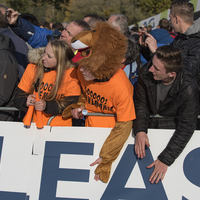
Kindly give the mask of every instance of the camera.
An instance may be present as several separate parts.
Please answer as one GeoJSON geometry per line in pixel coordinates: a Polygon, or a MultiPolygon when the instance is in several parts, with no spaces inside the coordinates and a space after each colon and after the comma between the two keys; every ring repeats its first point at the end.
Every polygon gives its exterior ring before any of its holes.
{"type": "Polygon", "coordinates": [[[11,17],[12,11],[10,10],[6,10],[5,15],[7,17],[11,17]]]}
{"type": "Polygon", "coordinates": [[[10,10],[6,10],[5,13],[5,20],[8,24],[8,22],[7,18],[10,17],[11,17],[12,11],[10,10]]]}
{"type": "Polygon", "coordinates": [[[148,36],[144,33],[142,33],[142,42],[145,43],[145,41],[148,36]]]}

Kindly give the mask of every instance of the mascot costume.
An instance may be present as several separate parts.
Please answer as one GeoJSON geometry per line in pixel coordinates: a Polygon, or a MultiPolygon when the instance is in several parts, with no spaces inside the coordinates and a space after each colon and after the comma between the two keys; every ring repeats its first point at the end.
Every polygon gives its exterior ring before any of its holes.
{"type": "MultiPolygon", "coordinates": [[[[100,162],[95,171],[96,177],[106,183],[109,179],[112,162],[117,158],[125,142],[129,136],[132,126],[132,122],[135,118],[135,110],[133,100],[133,87],[122,69],[123,65],[122,63],[127,49],[127,38],[116,29],[105,22],[99,22],[94,29],[87,31],[83,31],[74,37],[71,42],[73,48],[79,50],[72,61],[79,64],[77,73],[85,100],[84,107],[90,113],[96,113],[113,114],[113,116],[86,116],[85,126],[90,127],[111,127],[113,128],[104,143],[99,154],[100,158],[100,162]],[[85,80],[85,77],[81,70],[83,68],[93,76],[93,80],[85,80]]],[[[83,98],[81,97],[79,102],[76,104],[72,104],[65,109],[62,114],[63,117],[70,117],[72,109],[81,107],[83,98]]]]}

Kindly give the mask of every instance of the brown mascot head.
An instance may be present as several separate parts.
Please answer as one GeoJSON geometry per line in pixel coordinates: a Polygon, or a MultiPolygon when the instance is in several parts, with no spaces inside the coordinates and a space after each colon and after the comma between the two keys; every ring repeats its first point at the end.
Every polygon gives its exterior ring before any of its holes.
{"type": "Polygon", "coordinates": [[[99,22],[94,29],[88,31],[84,31],[72,38],[71,44],[73,48],[79,50],[75,56],[72,61],[79,64],[81,66],[83,66],[90,71],[95,78],[99,80],[109,80],[121,66],[122,61],[125,55],[127,48],[127,38],[115,28],[111,27],[108,23],[104,22],[99,22]]]}

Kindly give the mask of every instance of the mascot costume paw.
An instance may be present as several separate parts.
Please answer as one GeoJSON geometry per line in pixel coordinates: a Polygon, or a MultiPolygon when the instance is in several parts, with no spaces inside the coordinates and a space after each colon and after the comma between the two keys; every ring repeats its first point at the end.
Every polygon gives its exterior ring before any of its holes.
{"type": "MultiPolygon", "coordinates": [[[[78,70],[77,71],[83,94],[85,97],[85,107],[88,111],[88,112],[109,114],[111,113],[115,115],[114,117],[86,117],[86,126],[101,127],[112,127],[111,132],[105,141],[102,147],[99,155],[101,161],[95,171],[96,176],[105,183],[108,182],[110,174],[112,162],[117,158],[125,142],[129,136],[132,126],[132,120],[135,119],[135,112],[133,100],[133,87],[122,69],[123,65],[122,63],[127,49],[127,38],[116,29],[105,22],[99,22],[95,28],[89,31],[83,31],[74,37],[71,42],[73,48],[79,50],[72,61],[79,64],[78,70]],[[88,81],[80,70],[82,68],[89,72],[95,79],[88,81]],[[107,125],[110,119],[112,125],[107,125]]],[[[71,107],[67,107],[63,112],[62,117],[69,117],[73,108],[81,107],[78,105],[72,105],[71,107]]],[[[79,103],[83,101],[80,100],[79,103]]]]}

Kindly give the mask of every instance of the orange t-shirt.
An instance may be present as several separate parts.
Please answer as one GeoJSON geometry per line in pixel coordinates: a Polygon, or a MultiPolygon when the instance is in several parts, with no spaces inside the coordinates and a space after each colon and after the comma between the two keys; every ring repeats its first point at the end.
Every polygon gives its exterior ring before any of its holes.
{"type": "Polygon", "coordinates": [[[116,117],[98,116],[86,116],[85,126],[92,127],[109,127],[113,128],[116,122],[119,121],[123,122],[124,121],[130,121],[135,119],[135,109],[133,99],[133,87],[127,77],[124,71],[120,69],[116,72],[110,80],[106,82],[102,82],[86,81],[80,71],[80,65],[77,71],[79,80],[81,84],[86,100],[85,106],[88,112],[99,113],[116,114],[116,117]]]}
{"type": "MultiPolygon", "coordinates": [[[[77,69],[75,68],[70,68],[72,69],[67,69],[65,72],[64,78],[60,88],[58,90],[56,99],[60,99],[67,96],[79,96],[80,94],[80,88],[77,77],[77,69]]],[[[44,73],[44,78],[43,76],[42,84],[40,90],[40,99],[45,99],[45,98],[51,90],[54,84],[56,77],[57,74],[55,70],[48,72],[44,73]]],[[[26,69],[24,73],[18,86],[20,89],[28,93],[31,86],[34,80],[34,75],[36,67],[34,64],[29,64],[26,69]]],[[[61,114],[55,117],[52,121],[50,125],[53,126],[71,126],[72,122],[71,118],[69,119],[63,119],[61,114]]],[[[44,112],[42,112],[43,122],[44,126],[45,124],[46,126],[49,119],[52,115],[51,114],[47,114],[44,112]]],[[[37,121],[36,120],[36,116],[35,111],[33,117],[33,122],[37,121]]]]}

